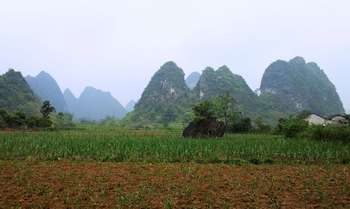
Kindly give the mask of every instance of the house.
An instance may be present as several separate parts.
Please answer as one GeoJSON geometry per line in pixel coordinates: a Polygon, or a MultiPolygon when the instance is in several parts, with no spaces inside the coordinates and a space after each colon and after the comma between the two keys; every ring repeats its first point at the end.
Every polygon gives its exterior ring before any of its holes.
{"type": "Polygon", "coordinates": [[[330,120],[331,124],[342,125],[347,125],[349,122],[345,116],[341,115],[336,115],[330,118],[330,120]]]}
{"type": "Polygon", "coordinates": [[[323,125],[323,126],[329,123],[327,123],[328,121],[326,119],[316,114],[311,114],[306,118],[304,120],[310,124],[308,125],[323,125]]]}
{"type": "Polygon", "coordinates": [[[320,116],[316,114],[310,114],[307,118],[303,119],[309,123],[309,125],[324,125],[322,126],[331,125],[346,125],[350,122],[349,121],[345,116],[341,115],[337,115],[330,117],[327,119],[320,116]]]}

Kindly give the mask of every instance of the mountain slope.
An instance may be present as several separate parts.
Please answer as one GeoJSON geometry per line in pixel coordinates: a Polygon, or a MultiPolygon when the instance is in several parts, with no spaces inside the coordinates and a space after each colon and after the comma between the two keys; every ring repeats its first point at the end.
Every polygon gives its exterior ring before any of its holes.
{"type": "Polygon", "coordinates": [[[191,89],[195,88],[195,87],[199,81],[199,80],[201,76],[202,75],[198,72],[194,72],[192,73],[187,77],[185,81],[187,86],[191,89]]]}
{"type": "Polygon", "coordinates": [[[31,115],[35,114],[39,114],[40,106],[40,101],[34,94],[30,87],[25,80],[20,72],[17,72],[11,69],[9,71],[0,77],[0,108],[4,109],[8,111],[22,111],[26,113],[31,115]]]}
{"type": "Polygon", "coordinates": [[[312,62],[308,63],[301,57],[296,57],[288,62],[279,60],[271,64],[266,70],[263,76],[260,89],[261,93],[261,99],[270,104],[272,108],[282,112],[294,113],[306,110],[322,115],[329,115],[341,113],[344,113],[344,108],[335,87],[324,72],[317,64],[312,62]]]}
{"type": "Polygon", "coordinates": [[[37,77],[27,76],[26,79],[27,83],[28,83],[35,94],[43,101],[47,100],[51,102],[51,104],[55,107],[57,112],[66,112],[68,111],[67,106],[60,88],[59,86],[53,77],[47,73],[43,71],[36,76],[37,77]]]}
{"type": "Polygon", "coordinates": [[[127,112],[132,112],[133,111],[136,104],[137,103],[133,100],[132,100],[130,101],[129,101],[127,105],[126,104],[125,108],[127,112]]]}
{"type": "Polygon", "coordinates": [[[215,71],[212,67],[207,67],[203,72],[197,85],[193,90],[197,98],[201,100],[205,100],[209,99],[229,93],[236,101],[239,108],[241,112],[251,115],[256,112],[257,112],[260,106],[258,97],[250,88],[242,77],[238,75],[232,73],[227,66],[223,66],[215,71]]]}
{"type": "Polygon", "coordinates": [[[65,90],[64,96],[68,105],[68,108],[73,115],[76,119],[93,120],[97,120],[95,121],[101,120],[107,117],[111,117],[122,118],[126,115],[126,111],[122,105],[108,92],[105,92],[92,87],[86,87],[82,93],[79,98],[75,98],[69,89],[65,90]]]}
{"type": "Polygon", "coordinates": [[[63,96],[64,96],[65,101],[67,105],[68,112],[73,113],[75,113],[77,111],[78,107],[78,100],[73,94],[70,89],[66,89],[64,92],[63,96]]]}
{"type": "Polygon", "coordinates": [[[145,89],[139,102],[136,104],[135,109],[132,115],[132,120],[136,121],[155,122],[161,122],[167,114],[175,116],[170,119],[172,121],[183,114],[185,110],[190,104],[190,90],[187,86],[184,79],[184,73],[182,69],[177,66],[174,62],[168,62],[161,66],[161,67],[153,76],[147,87],[145,89]]]}

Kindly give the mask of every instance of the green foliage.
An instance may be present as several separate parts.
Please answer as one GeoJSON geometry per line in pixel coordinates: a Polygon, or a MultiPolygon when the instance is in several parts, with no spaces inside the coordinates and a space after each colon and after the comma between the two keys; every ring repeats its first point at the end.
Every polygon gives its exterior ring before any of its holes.
{"type": "Polygon", "coordinates": [[[230,123],[230,125],[228,127],[228,131],[229,131],[233,133],[246,133],[252,131],[253,127],[252,128],[252,123],[250,118],[239,118],[230,123]]]}
{"type": "Polygon", "coordinates": [[[73,117],[72,115],[68,113],[64,113],[60,112],[52,117],[52,122],[53,128],[61,130],[66,129],[70,129],[74,127],[75,125],[73,121],[73,117]]]}
{"type": "Polygon", "coordinates": [[[9,115],[8,115],[7,111],[6,111],[2,109],[0,109],[0,129],[6,128],[8,126],[7,123],[9,115]]]}
{"type": "Polygon", "coordinates": [[[271,64],[266,70],[263,76],[260,89],[263,92],[260,98],[266,102],[270,107],[268,108],[289,114],[295,114],[299,112],[303,109],[309,110],[313,113],[320,115],[328,115],[344,113],[344,109],[342,103],[334,85],[316,63],[306,63],[302,57],[296,57],[288,62],[279,60],[271,64]]]}
{"type": "Polygon", "coordinates": [[[287,119],[280,119],[278,124],[277,127],[277,132],[284,135],[285,137],[289,138],[293,138],[297,136],[307,130],[308,126],[308,124],[306,121],[302,120],[297,117],[291,117],[287,119]]]}
{"type": "Polygon", "coordinates": [[[246,134],[242,135],[232,134],[227,134],[220,140],[207,139],[191,140],[184,140],[181,136],[181,131],[128,130],[117,128],[95,126],[91,126],[87,128],[79,127],[73,130],[69,130],[45,132],[18,132],[8,133],[0,132],[0,160],[5,160],[27,159],[28,157],[39,160],[86,160],[122,162],[137,162],[160,163],[185,162],[208,163],[249,163],[250,161],[282,163],[310,164],[315,163],[321,164],[334,163],[339,163],[346,159],[350,159],[350,144],[346,144],[337,142],[312,140],[308,139],[297,138],[293,140],[289,140],[279,136],[255,134],[246,134]]]}
{"type": "Polygon", "coordinates": [[[193,101],[191,97],[190,90],[186,85],[184,78],[184,73],[182,69],[177,66],[174,62],[167,62],[155,73],[150,82],[145,89],[138,103],[136,104],[134,112],[127,115],[126,120],[129,124],[136,123],[147,125],[155,123],[164,123],[166,125],[177,120],[182,121],[185,112],[189,110],[193,101]]]}
{"type": "Polygon", "coordinates": [[[223,66],[216,70],[216,71],[212,68],[208,67],[204,70],[199,82],[193,91],[197,98],[199,98],[202,100],[209,100],[213,99],[217,97],[229,95],[231,98],[235,98],[232,104],[236,110],[244,113],[249,116],[253,116],[261,112],[261,107],[258,96],[253,92],[247,84],[245,80],[240,76],[232,73],[227,66],[223,66]]]}
{"type": "Polygon", "coordinates": [[[235,115],[235,105],[236,101],[235,100],[230,94],[226,92],[225,94],[219,96],[212,99],[214,110],[218,119],[223,121],[224,122],[226,127],[228,126],[229,118],[233,116],[234,113],[235,115]]]}
{"type": "Polygon", "coordinates": [[[18,111],[23,112],[28,115],[38,115],[40,107],[40,102],[38,98],[36,98],[34,94],[20,72],[17,72],[11,69],[9,71],[0,77],[0,108],[4,109],[9,112],[13,112],[18,111]]]}
{"type": "MultiPolygon", "coordinates": [[[[29,128],[30,129],[51,128],[53,124],[54,124],[49,116],[54,109],[49,102],[44,102],[43,106],[41,110],[43,116],[39,117],[35,115],[27,115],[23,112],[19,111],[15,112],[9,112],[0,109],[0,128],[2,129],[6,128],[17,129],[25,129],[29,128]]],[[[68,114],[59,113],[58,115],[53,115],[54,120],[55,124],[54,128],[61,129],[73,126],[72,116],[68,114]]]]}
{"type": "Polygon", "coordinates": [[[210,101],[207,100],[200,103],[193,107],[194,119],[196,121],[202,120],[215,117],[216,115],[215,109],[213,103],[210,101]]]}
{"type": "Polygon", "coordinates": [[[175,121],[176,117],[176,115],[174,111],[170,108],[168,108],[162,116],[162,125],[163,123],[164,127],[168,127],[171,122],[175,121]]]}
{"type": "Polygon", "coordinates": [[[42,114],[43,118],[49,118],[49,115],[54,112],[55,112],[55,107],[52,106],[50,102],[51,101],[44,101],[42,106],[40,110],[41,114],[42,114]]]}
{"type": "Polygon", "coordinates": [[[337,141],[341,141],[350,143],[350,128],[349,126],[345,126],[329,125],[329,126],[322,127],[324,126],[317,126],[311,127],[308,131],[308,135],[313,139],[318,140],[337,141]]]}
{"type": "Polygon", "coordinates": [[[265,123],[261,117],[259,117],[254,121],[256,128],[255,126],[255,131],[261,133],[270,133],[272,128],[271,127],[269,124],[265,123]]]}

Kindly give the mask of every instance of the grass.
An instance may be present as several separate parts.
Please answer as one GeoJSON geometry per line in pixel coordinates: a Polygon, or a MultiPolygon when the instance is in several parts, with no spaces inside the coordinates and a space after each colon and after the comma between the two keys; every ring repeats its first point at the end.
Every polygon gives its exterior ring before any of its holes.
{"type": "Polygon", "coordinates": [[[285,139],[281,136],[248,134],[244,135],[227,135],[221,139],[182,139],[180,131],[140,131],[109,128],[95,128],[91,127],[86,129],[51,132],[0,132],[0,160],[19,160],[23,159],[46,160],[91,160],[96,161],[127,162],[165,163],[182,162],[211,163],[243,164],[247,163],[258,164],[284,163],[291,164],[320,164],[349,162],[350,156],[350,144],[338,142],[327,142],[304,139],[285,139]]]}

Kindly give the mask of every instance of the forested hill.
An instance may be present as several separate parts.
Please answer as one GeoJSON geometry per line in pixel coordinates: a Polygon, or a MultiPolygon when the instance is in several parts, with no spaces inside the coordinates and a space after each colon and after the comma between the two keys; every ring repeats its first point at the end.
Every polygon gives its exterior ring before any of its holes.
{"type": "Polygon", "coordinates": [[[40,100],[35,95],[25,80],[21,73],[11,69],[8,72],[0,76],[0,108],[5,110],[14,112],[17,111],[21,111],[27,114],[32,115],[39,114],[40,106],[40,100]]]}
{"type": "Polygon", "coordinates": [[[270,104],[273,109],[290,113],[295,113],[303,110],[307,110],[320,115],[328,115],[344,113],[344,109],[340,98],[333,83],[329,79],[325,73],[316,63],[312,62],[306,63],[302,57],[296,57],[288,62],[279,60],[271,64],[266,70],[263,76],[260,89],[262,99],[270,104]]]}
{"type": "Polygon", "coordinates": [[[281,117],[285,117],[291,114],[295,114],[305,110],[325,116],[344,113],[344,109],[342,103],[334,85],[328,78],[324,71],[320,69],[318,65],[312,62],[308,63],[301,57],[296,57],[288,62],[279,60],[271,64],[264,73],[260,88],[261,94],[259,95],[253,92],[242,76],[233,73],[227,66],[223,66],[216,70],[208,66],[202,73],[196,85],[192,91],[188,86],[189,82],[185,83],[183,70],[173,62],[167,62],[155,73],[150,82],[143,92],[141,99],[136,106],[134,111],[127,117],[127,121],[133,121],[137,123],[159,123],[173,121],[183,121],[191,112],[191,107],[200,101],[209,100],[215,97],[228,93],[236,100],[237,111],[248,117],[257,118],[259,117],[268,122],[276,121],[281,117]]]}

